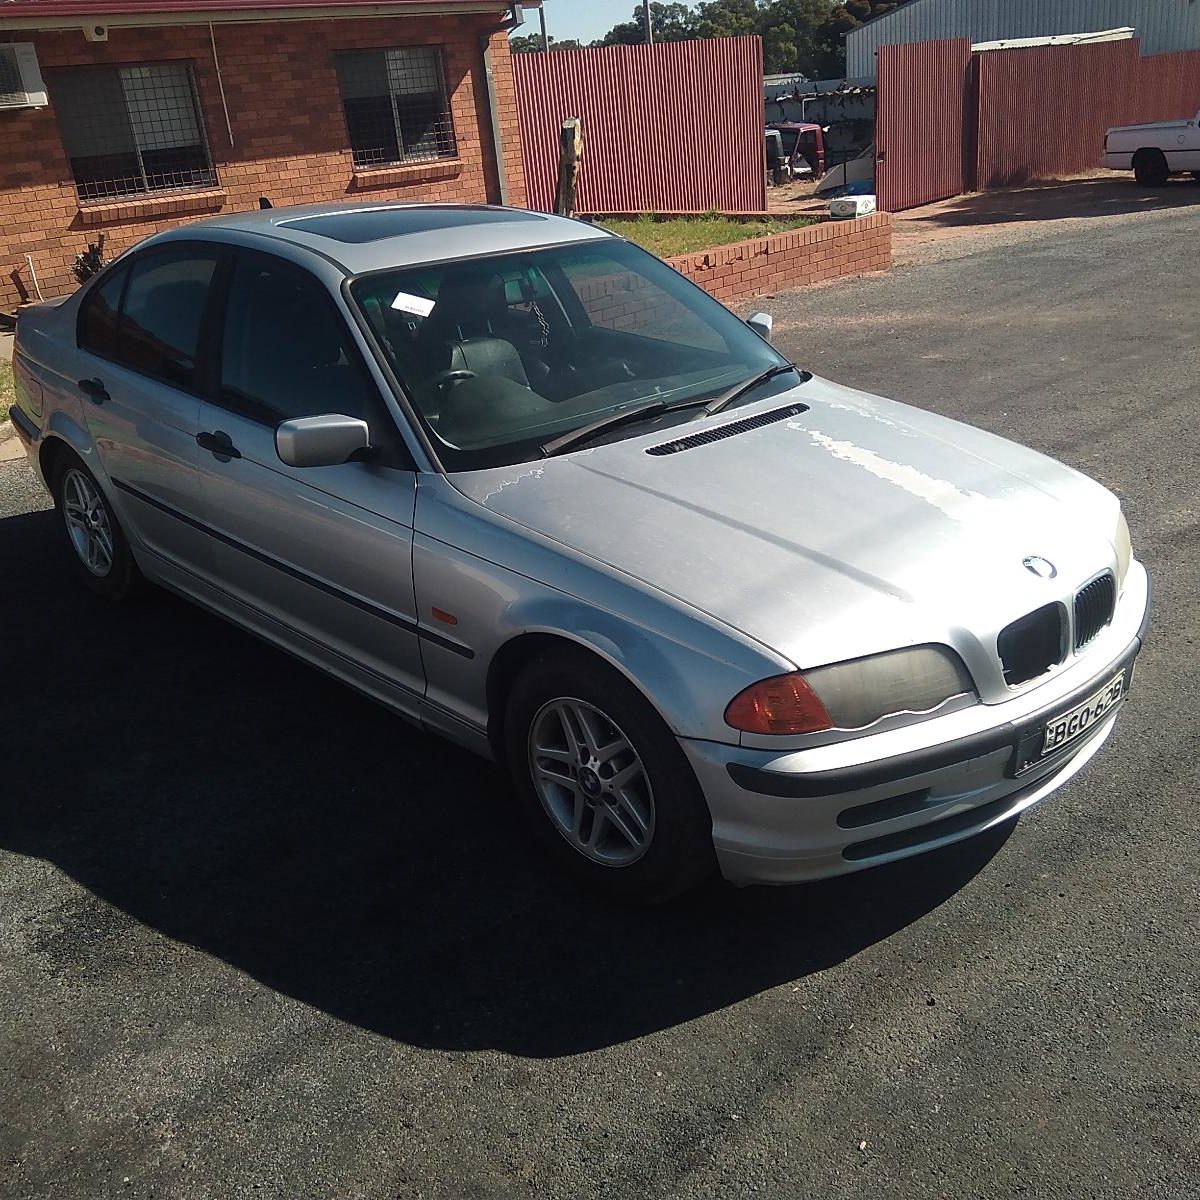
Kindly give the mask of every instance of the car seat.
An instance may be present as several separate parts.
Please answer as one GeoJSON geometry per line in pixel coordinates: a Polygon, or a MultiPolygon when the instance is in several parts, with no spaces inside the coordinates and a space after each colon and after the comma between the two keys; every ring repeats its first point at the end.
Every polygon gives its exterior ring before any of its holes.
{"type": "Polygon", "coordinates": [[[473,374],[505,378],[527,388],[531,382],[526,363],[515,345],[503,337],[508,312],[503,283],[498,275],[472,268],[447,271],[440,285],[433,310],[423,323],[418,336],[426,378],[437,379],[452,371],[469,371],[473,374]]]}

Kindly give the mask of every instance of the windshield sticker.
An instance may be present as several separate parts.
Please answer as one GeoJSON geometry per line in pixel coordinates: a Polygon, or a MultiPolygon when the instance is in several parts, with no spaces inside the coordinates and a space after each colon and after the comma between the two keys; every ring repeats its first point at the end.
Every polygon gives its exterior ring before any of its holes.
{"type": "Polygon", "coordinates": [[[391,303],[390,308],[403,312],[422,317],[427,317],[433,311],[434,301],[410,293],[400,292],[395,297],[391,303]]]}

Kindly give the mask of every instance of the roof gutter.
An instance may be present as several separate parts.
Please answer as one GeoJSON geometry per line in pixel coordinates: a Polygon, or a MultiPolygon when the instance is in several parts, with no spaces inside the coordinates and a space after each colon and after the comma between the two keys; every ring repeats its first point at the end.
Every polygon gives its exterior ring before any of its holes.
{"type": "Polygon", "coordinates": [[[80,3],[19,3],[0,4],[0,30],[50,31],[75,29],[98,20],[110,28],[132,28],[337,19],[386,18],[494,13],[503,6],[494,0],[462,0],[456,3],[334,4],[296,0],[285,7],[240,8],[194,5],[186,8],[184,0],[178,6],[165,4],[161,9],[134,12],[113,10],[114,0],[84,0],[80,3]],[[24,15],[10,14],[9,9],[25,9],[24,15]]]}
{"type": "MultiPolygon", "coordinates": [[[[486,89],[488,114],[497,170],[500,204],[509,205],[510,196],[502,133],[500,128],[494,67],[494,58],[491,47],[492,30],[480,35],[486,89]]],[[[521,4],[514,3],[509,8],[507,18],[498,28],[508,33],[524,24],[524,18],[521,4]]]]}

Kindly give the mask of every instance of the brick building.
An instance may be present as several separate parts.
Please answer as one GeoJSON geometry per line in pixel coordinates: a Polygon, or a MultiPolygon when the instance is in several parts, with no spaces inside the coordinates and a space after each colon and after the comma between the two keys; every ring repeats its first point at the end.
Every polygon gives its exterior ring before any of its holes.
{"type": "Polygon", "coordinates": [[[103,230],[106,258],[156,231],[183,221],[255,207],[264,196],[277,205],[311,201],[440,200],[525,204],[524,183],[506,25],[513,13],[503,0],[388,0],[367,4],[343,0],[0,0],[0,311],[11,311],[25,297],[64,295],[76,286],[70,269],[78,253],[103,230]]]}

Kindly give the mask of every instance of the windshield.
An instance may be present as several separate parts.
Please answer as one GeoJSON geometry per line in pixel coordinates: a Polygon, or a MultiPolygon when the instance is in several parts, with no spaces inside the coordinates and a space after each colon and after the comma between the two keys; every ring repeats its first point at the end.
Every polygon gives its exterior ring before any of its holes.
{"type": "MultiPolygon", "coordinates": [[[[739,319],[665,263],[623,240],[607,238],[593,242],[424,267],[390,270],[360,277],[351,284],[351,294],[412,400],[447,470],[477,469],[537,458],[545,442],[609,415],[654,402],[681,404],[710,397],[785,361],[739,319]]],[[[606,434],[608,441],[646,431],[637,423],[606,434]]],[[[683,419],[658,413],[660,421],[683,419]]]]}

